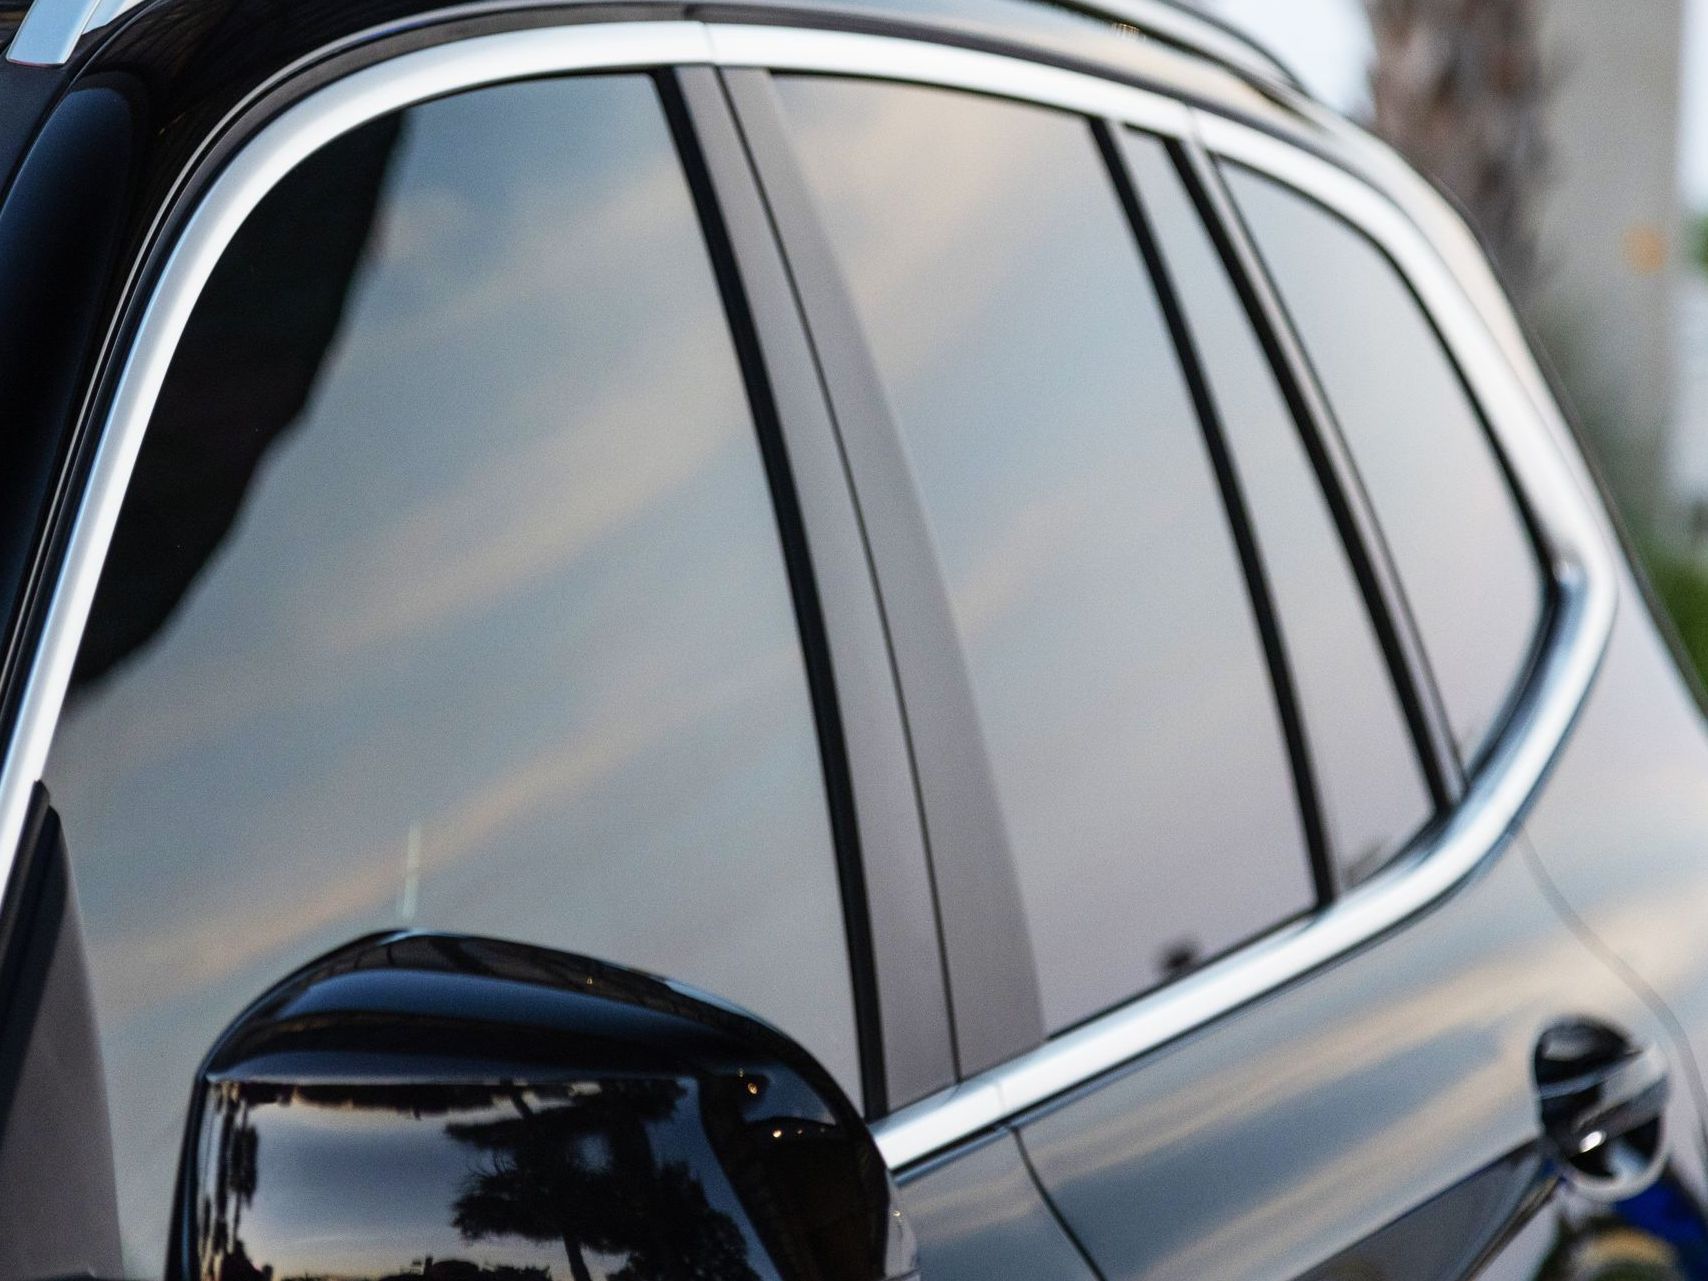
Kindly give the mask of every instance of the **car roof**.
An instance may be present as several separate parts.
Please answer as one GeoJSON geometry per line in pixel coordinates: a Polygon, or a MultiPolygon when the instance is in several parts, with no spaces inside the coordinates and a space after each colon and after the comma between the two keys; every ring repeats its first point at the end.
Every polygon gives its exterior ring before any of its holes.
{"type": "MultiPolygon", "coordinates": [[[[1120,80],[1231,115],[1346,162],[1339,121],[1308,95],[1280,62],[1248,38],[1177,0],[35,0],[26,9],[0,9],[0,191],[4,190],[53,104],[79,81],[116,77],[144,87],[138,106],[178,139],[207,138],[236,111],[287,77],[317,66],[327,74],[356,61],[439,39],[446,24],[470,29],[654,18],[822,27],[907,36],[1010,54],[1120,80]]],[[[153,150],[150,166],[189,158],[184,142],[153,150]]]]}
{"type": "MultiPolygon", "coordinates": [[[[1050,10],[1076,12],[1217,61],[1248,76],[1299,89],[1303,86],[1280,59],[1245,32],[1184,0],[1030,0],[1030,8],[1040,13],[1050,10]]],[[[68,61],[82,38],[97,33],[137,10],[169,8],[155,0],[34,0],[20,8],[0,9],[0,40],[10,61],[52,65],[68,61]]],[[[934,10],[957,11],[964,17],[978,17],[981,11],[1001,8],[990,0],[927,0],[905,6],[924,16],[934,10]]],[[[450,7],[440,3],[421,5],[422,11],[450,7]]],[[[1001,22],[1002,14],[988,14],[1001,22]]]]}
{"type": "Polygon", "coordinates": [[[122,155],[112,174],[113,232],[100,254],[113,258],[113,289],[127,292],[194,201],[194,193],[264,121],[315,88],[373,63],[462,34],[588,23],[666,20],[794,26],[896,36],[997,53],[1101,76],[1243,121],[1391,187],[1396,177],[1367,136],[1311,98],[1275,59],[1229,29],[1170,0],[36,0],[23,11],[0,2],[0,180],[0,244],[5,239],[9,214],[59,197],[28,194],[38,180],[83,167],[76,140],[95,126],[50,134],[48,125],[75,115],[55,108],[98,91],[120,111],[84,112],[117,133],[101,144],[103,173],[122,155]],[[63,61],[15,61],[17,47],[52,52],[44,27],[26,42],[29,27],[52,18],[71,32],[63,61]]]}
{"type": "Polygon", "coordinates": [[[1069,63],[1232,111],[1251,110],[1254,98],[1295,105],[1309,100],[1299,81],[1274,55],[1234,28],[1180,0],[616,0],[36,0],[19,10],[0,2],[0,101],[11,87],[67,81],[78,72],[145,45],[172,52],[171,61],[186,68],[213,38],[230,61],[264,62],[269,48],[306,57],[305,33],[314,33],[328,46],[414,27],[519,14],[556,15],[556,21],[586,20],[602,10],[625,17],[654,16],[885,30],[960,43],[1001,47],[1034,59],[1069,63]],[[241,42],[246,58],[233,58],[241,42]]]}

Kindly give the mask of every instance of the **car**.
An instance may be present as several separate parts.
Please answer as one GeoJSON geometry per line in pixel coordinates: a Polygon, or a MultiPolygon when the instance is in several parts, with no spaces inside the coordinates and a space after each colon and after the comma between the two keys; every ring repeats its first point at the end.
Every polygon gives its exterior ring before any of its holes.
{"type": "Polygon", "coordinates": [[[1160,0],[37,0],[0,13],[0,594],[6,620],[0,663],[0,1281],[493,1281],[1708,1277],[1708,734],[1702,706],[1540,362],[1475,239],[1446,197],[1234,32],[1160,0]]]}

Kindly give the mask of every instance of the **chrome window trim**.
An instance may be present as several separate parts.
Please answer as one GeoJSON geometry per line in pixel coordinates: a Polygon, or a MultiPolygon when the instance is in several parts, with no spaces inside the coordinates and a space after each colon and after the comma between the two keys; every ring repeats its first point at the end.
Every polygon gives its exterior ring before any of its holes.
{"type": "MultiPolygon", "coordinates": [[[[1427,306],[1488,419],[1534,518],[1552,580],[1554,607],[1536,662],[1500,736],[1457,804],[1423,848],[1346,894],[1318,916],[1287,927],[1155,993],[1149,994],[938,1096],[903,1109],[879,1124],[879,1143],[892,1166],[906,1164],[1084,1083],[1326,963],[1430,907],[1474,873],[1512,834],[1576,718],[1601,660],[1618,602],[1614,544],[1583,466],[1556,420],[1536,399],[1534,371],[1515,364],[1503,330],[1512,321],[1494,309],[1484,280],[1461,283],[1415,222],[1386,196],[1337,165],[1261,131],[1199,108],[1189,108],[1191,133],[1212,156],[1228,158],[1293,186],[1339,214],[1386,249],[1427,306]]],[[[1106,112],[1136,125],[1133,114],[1106,112]]]]}
{"type": "Polygon", "coordinates": [[[43,769],[93,595],[146,425],[179,337],[212,267],[251,208],[291,167],[323,143],[377,115],[447,92],[535,75],[691,63],[865,75],[989,92],[1124,121],[1164,134],[1197,139],[1210,150],[1286,181],[1340,212],[1385,246],[1431,308],[1484,407],[1537,520],[1556,586],[1550,634],[1508,725],[1463,799],[1427,845],[1308,921],[1295,923],[1216,963],[877,1123],[878,1143],[896,1169],[1049,1099],[1289,982],[1428,907],[1470,876],[1510,835],[1568,731],[1594,676],[1616,608],[1616,564],[1610,538],[1577,459],[1497,340],[1500,319],[1469,298],[1483,282],[1461,285],[1411,219],[1386,197],[1346,172],[1279,139],[1148,91],[1019,59],[915,40],[808,29],[661,21],[546,28],[475,37],[414,52],[352,74],[309,95],[262,129],[212,183],[172,249],[125,360],[0,779],[0,879],[10,870],[33,784],[43,769]]]}
{"type": "MultiPolygon", "coordinates": [[[[908,81],[994,93],[1078,111],[1090,115],[1120,116],[1139,126],[1177,137],[1191,130],[1191,109],[1176,99],[1084,73],[962,47],[890,36],[762,25],[713,24],[708,29],[716,63],[728,67],[754,67],[777,71],[826,72],[908,81]]],[[[1158,78],[1178,82],[1182,71],[1178,59],[1163,50],[1150,51],[1138,46],[1138,56],[1155,56],[1158,78]]]]}

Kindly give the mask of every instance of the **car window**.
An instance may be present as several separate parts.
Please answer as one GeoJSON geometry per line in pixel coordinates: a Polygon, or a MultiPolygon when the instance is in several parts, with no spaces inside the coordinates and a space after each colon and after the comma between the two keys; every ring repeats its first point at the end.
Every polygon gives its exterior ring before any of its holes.
{"type": "Polygon", "coordinates": [[[853,1090],[858,1086],[848,961],[813,711],[756,427],[694,205],[655,84],[643,75],[527,82],[451,96],[367,125],[331,144],[288,176],[240,230],[195,308],[145,438],[45,777],[63,817],[87,936],[113,1123],[127,1255],[134,1276],[158,1275],[188,1090],[201,1055],[248,1000],[314,955],[370,931],[410,926],[501,936],[655,970],[745,1004],[802,1040],[853,1090]]]}
{"type": "Polygon", "coordinates": [[[1430,817],[1433,807],[1399,697],[1353,568],[1299,431],[1222,259],[1161,140],[1128,130],[1122,143],[1192,335],[1248,507],[1275,604],[1298,695],[1329,847],[1343,884],[1355,883],[1389,860],[1430,817]]]}
{"type": "Polygon", "coordinates": [[[1258,631],[1202,433],[1140,252],[1086,120],[1073,115],[953,91],[823,78],[789,78],[778,84],[800,158],[852,296],[918,486],[948,590],[1036,954],[1046,1026],[1059,1031],[1309,908],[1313,894],[1293,782],[1258,631]]]}
{"type": "Polygon", "coordinates": [[[1427,316],[1394,265],[1368,236],[1296,191],[1236,165],[1227,165],[1228,182],[1307,351],[1381,524],[1438,685],[1450,728],[1463,759],[1474,762],[1496,728],[1535,643],[1544,607],[1544,582],[1537,553],[1477,410],[1427,316]]]}

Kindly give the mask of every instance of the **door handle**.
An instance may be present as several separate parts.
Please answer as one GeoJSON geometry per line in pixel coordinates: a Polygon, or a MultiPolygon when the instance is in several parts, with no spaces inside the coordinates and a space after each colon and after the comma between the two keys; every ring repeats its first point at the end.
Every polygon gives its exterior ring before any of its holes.
{"type": "Polygon", "coordinates": [[[1603,1024],[1578,1019],[1551,1026],[1540,1038],[1535,1053],[1535,1079],[1545,1139],[1567,1176],[1586,1191],[1605,1199],[1620,1199],[1642,1188],[1658,1174],[1663,1156],[1662,1134],[1664,1111],[1671,1090],[1666,1055],[1656,1046],[1638,1044],[1603,1024]]]}

